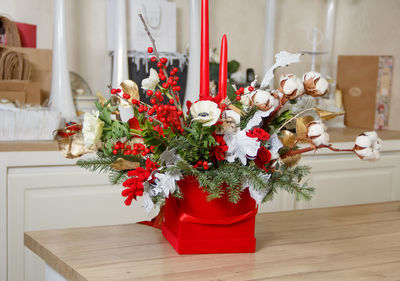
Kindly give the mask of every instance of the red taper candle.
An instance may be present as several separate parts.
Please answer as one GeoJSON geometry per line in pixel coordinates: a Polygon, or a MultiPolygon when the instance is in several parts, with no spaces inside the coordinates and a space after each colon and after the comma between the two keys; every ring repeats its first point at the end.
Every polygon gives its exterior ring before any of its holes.
{"type": "Polygon", "coordinates": [[[227,46],[227,38],[225,34],[224,34],[222,38],[221,45],[220,57],[219,76],[218,100],[218,102],[219,102],[223,100],[227,97],[227,88],[228,70],[227,51],[228,53],[227,46]]]}
{"type": "Polygon", "coordinates": [[[208,4],[208,0],[202,0],[201,7],[201,48],[200,71],[200,100],[208,99],[209,95],[209,25],[208,4]]]}

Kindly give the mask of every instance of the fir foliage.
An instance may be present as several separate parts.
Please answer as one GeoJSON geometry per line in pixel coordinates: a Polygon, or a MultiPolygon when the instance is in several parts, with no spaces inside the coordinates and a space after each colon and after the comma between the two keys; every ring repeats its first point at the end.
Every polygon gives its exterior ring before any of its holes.
{"type": "Polygon", "coordinates": [[[246,115],[241,117],[240,124],[240,129],[242,130],[247,126],[248,122],[252,119],[254,115],[257,111],[258,110],[257,107],[253,106],[254,107],[251,107],[246,115]]]}
{"type": "Polygon", "coordinates": [[[278,190],[285,190],[285,191],[296,195],[296,200],[310,200],[315,190],[313,187],[309,187],[307,181],[303,182],[302,181],[305,177],[311,173],[311,168],[307,166],[297,166],[293,168],[289,168],[284,165],[280,165],[277,169],[271,176],[267,183],[269,187],[268,192],[263,201],[264,202],[272,200],[274,195],[276,194],[278,190]]]}

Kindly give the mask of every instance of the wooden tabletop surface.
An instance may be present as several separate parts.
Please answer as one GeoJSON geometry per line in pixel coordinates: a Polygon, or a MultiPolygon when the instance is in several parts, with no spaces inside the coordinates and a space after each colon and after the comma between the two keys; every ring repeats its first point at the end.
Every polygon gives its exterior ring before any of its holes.
{"type": "Polygon", "coordinates": [[[68,280],[88,280],[92,281],[109,280],[115,281],[128,280],[243,280],[310,281],[333,280],[342,281],[369,280],[373,281],[386,280],[400,280],[400,201],[386,203],[259,214],[258,213],[256,225],[257,251],[253,254],[178,255],[162,236],[160,230],[138,224],[31,232],[25,233],[25,245],[68,280]]]}

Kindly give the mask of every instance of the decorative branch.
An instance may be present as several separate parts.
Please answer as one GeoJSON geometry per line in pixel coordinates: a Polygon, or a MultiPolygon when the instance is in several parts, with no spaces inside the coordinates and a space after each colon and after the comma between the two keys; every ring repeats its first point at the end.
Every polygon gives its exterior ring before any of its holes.
{"type": "Polygon", "coordinates": [[[314,110],[314,111],[317,109],[313,108],[309,108],[307,109],[302,111],[298,113],[294,116],[282,124],[278,130],[279,131],[289,123],[294,120],[298,118],[296,117],[298,117],[308,111],[314,110]]]}
{"type": "Polygon", "coordinates": [[[320,144],[322,145],[312,147],[308,147],[300,149],[294,150],[290,150],[284,154],[279,157],[282,159],[299,154],[300,154],[323,148],[326,148],[336,152],[354,152],[354,148],[352,149],[340,149],[332,147],[332,144],[328,145],[320,144]]]}
{"type": "MultiPolygon", "coordinates": [[[[160,61],[160,57],[158,52],[157,49],[155,41],[150,32],[142,14],[139,14],[139,16],[144,26],[146,32],[152,44],[153,48],[153,50],[158,61],[160,61]]],[[[174,92],[171,96],[178,109],[178,110],[182,111],[182,107],[180,103],[176,98],[174,92]]],[[[163,71],[166,78],[167,81],[168,79],[168,74],[165,68],[163,68],[163,71]]],[[[182,128],[184,124],[183,122],[183,119],[181,119],[185,117],[178,117],[181,123],[182,128]]],[[[172,89],[172,88],[171,86],[167,87],[172,89]]]]}

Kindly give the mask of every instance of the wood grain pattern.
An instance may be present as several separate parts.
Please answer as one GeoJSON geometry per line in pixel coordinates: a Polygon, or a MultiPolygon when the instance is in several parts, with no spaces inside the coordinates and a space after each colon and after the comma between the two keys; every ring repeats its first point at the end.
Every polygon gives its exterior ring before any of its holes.
{"type": "Polygon", "coordinates": [[[159,230],[142,225],[135,224],[32,232],[25,233],[25,245],[68,280],[91,281],[111,280],[115,281],[130,280],[272,280],[280,281],[287,280],[336,280],[341,281],[352,280],[400,280],[400,201],[385,203],[271,213],[257,215],[256,229],[257,249],[256,254],[185,255],[179,256],[166,241],[159,230]]]}

